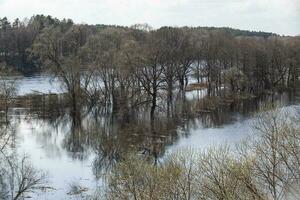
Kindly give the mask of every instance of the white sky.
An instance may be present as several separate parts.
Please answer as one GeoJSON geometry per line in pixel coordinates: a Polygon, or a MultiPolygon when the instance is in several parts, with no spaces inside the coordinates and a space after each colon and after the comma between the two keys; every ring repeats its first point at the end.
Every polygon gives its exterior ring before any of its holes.
{"type": "Polygon", "coordinates": [[[175,26],[205,26],[230,27],[249,30],[268,31],[286,35],[300,35],[300,0],[0,0],[0,17],[6,16],[11,20],[17,17],[21,19],[37,14],[51,15],[60,19],[65,18],[71,18],[77,23],[102,24],[107,24],[130,25],[137,23],[147,23],[156,28],[166,25],[175,26]]]}

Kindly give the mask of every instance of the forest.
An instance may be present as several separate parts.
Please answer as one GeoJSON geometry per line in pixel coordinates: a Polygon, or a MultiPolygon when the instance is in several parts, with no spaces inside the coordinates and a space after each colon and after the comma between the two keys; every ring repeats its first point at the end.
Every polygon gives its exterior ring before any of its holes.
{"type": "MultiPolygon", "coordinates": [[[[297,198],[300,178],[299,113],[282,113],[276,103],[279,93],[296,94],[295,102],[299,101],[300,79],[300,36],[287,36],[266,32],[247,31],[224,27],[163,27],[156,29],[147,24],[137,24],[130,26],[76,24],[70,19],[58,19],[52,16],[36,15],[28,19],[10,21],[7,17],[0,18],[0,77],[21,75],[25,77],[36,73],[46,74],[51,77],[51,81],[58,81],[63,92],[58,94],[43,92],[36,92],[19,96],[16,81],[7,81],[1,77],[0,88],[0,108],[1,112],[0,135],[0,194],[5,199],[22,199],[39,189],[45,192],[52,189],[45,180],[48,176],[27,163],[27,155],[20,159],[9,148],[17,146],[16,128],[21,117],[14,119],[12,114],[22,107],[26,116],[49,123],[54,131],[66,118],[71,122],[70,129],[64,133],[62,145],[74,160],[87,161],[83,158],[88,151],[96,152],[92,167],[96,178],[101,176],[106,186],[81,199],[121,199],[148,200],[171,199],[175,200],[210,199],[255,199],[260,200],[297,198]],[[259,137],[249,139],[235,148],[224,145],[201,152],[194,150],[184,150],[168,155],[166,149],[180,137],[173,134],[174,130],[190,128],[199,118],[205,128],[218,128],[233,122],[226,114],[237,107],[246,113],[256,113],[252,131],[257,133],[259,137]],[[197,91],[197,99],[187,99],[187,93],[197,91]],[[256,102],[261,98],[267,99],[267,105],[263,106],[256,102]],[[247,108],[253,100],[254,108],[247,108]]],[[[68,194],[81,194],[88,190],[73,183],[68,194]]]]}
{"type": "Polygon", "coordinates": [[[89,102],[93,104],[111,105],[114,111],[128,114],[141,105],[147,104],[150,109],[150,117],[154,119],[154,114],[159,107],[158,102],[167,102],[167,115],[172,115],[173,104],[175,97],[174,93],[175,87],[184,92],[188,84],[189,75],[198,81],[196,87],[207,87],[208,96],[221,96],[245,94],[259,94],[266,91],[293,89],[299,83],[300,37],[279,36],[271,33],[242,31],[224,28],[163,27],[154,31],[148,24],[139,24],[127,27],[75,24],[70,20],[59,20],[50,16],[38,15],[22,22],[17,19],[11,24],[7,18],[2,18],[0,22],[1,39],[0,56],[1,67],[7,69],[13,68],[24,72],[36,69],[48,71],[59,78],[68,92],[74,112],[78,104],[89,102]]]}

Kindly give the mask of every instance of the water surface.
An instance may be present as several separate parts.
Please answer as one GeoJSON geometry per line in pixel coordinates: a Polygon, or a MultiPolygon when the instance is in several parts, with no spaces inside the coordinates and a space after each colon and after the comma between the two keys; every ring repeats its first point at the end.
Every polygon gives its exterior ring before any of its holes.
{"type": "MultiPolygon", "coordinates": [[[[54,199],[75,199],[79,196],[68,195],[71,184],[75,182],[88,189],[83,195],[91,194],[97,188],[101,187],[107,171],[112,164],[116,162],[122,153],[135,149],[143,153],[145,149],[156,150],[161,158],[165,154],[189,147],[202,149],[223,144],[235,145],[253,134],[251,126],[255,120],[254,113],[260,110],[264,103],[270,101],[269,97],[243,101],[239,104],[228,107],[220,108],[211,113],[200,113],[197,117],[181,119],[170,123],[165,120],[159,120],[156,126],[160,128],[155,137],[149,129],[146,121],[140,119],[130,126],[122,126],[110,116],[96,119],[89,115],[83,118],[80,124],[74,124],[71,118],[66,115],[56,118],[43,118],[31,113],[26,109],[12,109],[10,114],[13,123],[16,128],[17,151],[20,155],[24,154],[29,155],[33,166],[48,173],[50,182],[54,190],[33,195],[33,199],[47,200],[54,199]]],[[[61,90],[58,82],[51,83],[48,76],[39,75],[30,77],[16,78],[19,85],[19,94],[24,95],[33,91],[46,92],[60,92],[61,90]]],[[[300,106],[294,105],[298,102],[293,100],[287,93],[272,97],[274,102],[287,109],[293,108],[300,110],[300,106]]],[[[205,95],[205,91],[200,92],[187,92],[187,100],[197,100],[205,95]]]]}
{"type": "Polygon", "coordinates": [[[1,79],[10,80],[15,82],[18,88],[18,90],[17,94],[20,95],[24,95],[34,93],[61,93],[63,90],[58,80],[46,74],[36,73],[33,74],[25,76],[22,75],[10,76],[1,77],[1,79]]]}

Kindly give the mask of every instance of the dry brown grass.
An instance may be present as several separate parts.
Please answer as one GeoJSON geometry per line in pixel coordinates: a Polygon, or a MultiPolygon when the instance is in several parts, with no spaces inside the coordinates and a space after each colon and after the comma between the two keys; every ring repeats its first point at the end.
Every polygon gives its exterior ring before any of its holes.
{"type": "Polygon", "coordinates": [[[208,83],[192,83],[188,85],[186,89],[186,91],[190,91],[199,90],[206,89],[208,87],[207,84],[208,83]]]}
{"type": "Polygon", "coordinates": [[[212,97],[206,97],[202,99],[199,100],[196,105],[196,110],[199,112],[209,112],[213,111],[218,107],[221,102],[221,98],[219,97],[214,96],[212,97]]]}

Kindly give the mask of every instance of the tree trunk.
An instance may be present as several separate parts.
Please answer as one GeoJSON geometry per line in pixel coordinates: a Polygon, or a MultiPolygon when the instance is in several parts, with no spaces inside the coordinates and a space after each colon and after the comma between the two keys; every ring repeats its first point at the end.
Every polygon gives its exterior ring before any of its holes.
{"type": "Polygon", "coordinates": [[[157,101],[156,103],[157,98],[156,100],[157,96],[156,91],[153,91],[152,100],[152,104],[150,114],[150,118],[153,123],[154,119],[154,115],[155,111],[157,104],[156,106],[157,101]]]}

